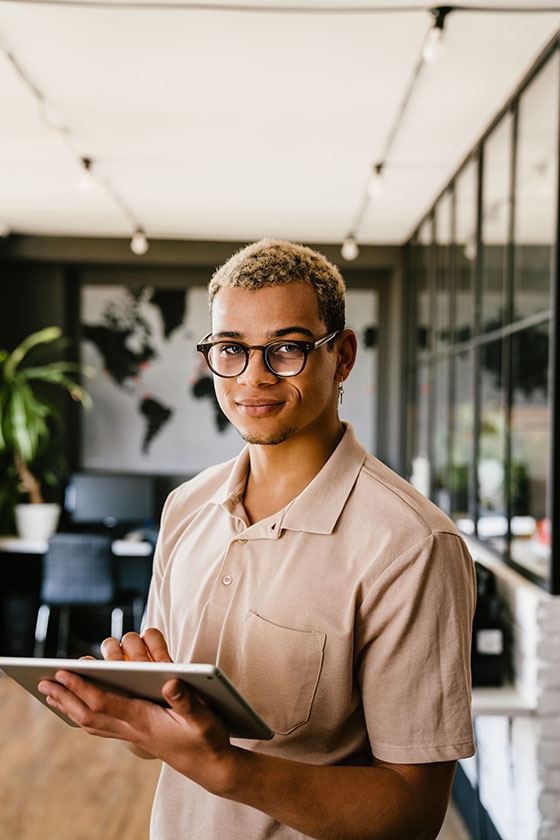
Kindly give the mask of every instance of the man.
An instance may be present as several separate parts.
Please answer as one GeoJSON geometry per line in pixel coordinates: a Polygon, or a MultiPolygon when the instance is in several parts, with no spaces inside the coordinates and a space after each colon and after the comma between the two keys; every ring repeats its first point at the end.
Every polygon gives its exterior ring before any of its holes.
{"type": "Polygon", "coordinates": [[[237,840],[316,838],[323,840],[436,838],[445,813],[456,760],[474,753],[470,709],[470,644],[475,585],[473,564],[453,524],[416,490],[365,451],[338,416],[337,403],[356,356],[356,336],[344,324],[344,285],[338,270],[312,249],[268,239],[243,249],[216,272],[210,284],[212,331],[199,346],[212,370],[219,404],[248,445],[236,460],[209,469],[171,494],[164,510],[144,633],[105,641],[102,654],[108,659],[217,662],[276,732],[271,742],[231,741],[222,723],[178,680],[167,683],[163,692],[170,709],[104,692],[70,673],[60,674],[61,684],[41,683],[50,703],[68,714],[89,733],[126,740],[138,755],[159,757],[164,763],[152,816],[152,840],[230,838],[237,840]]]}

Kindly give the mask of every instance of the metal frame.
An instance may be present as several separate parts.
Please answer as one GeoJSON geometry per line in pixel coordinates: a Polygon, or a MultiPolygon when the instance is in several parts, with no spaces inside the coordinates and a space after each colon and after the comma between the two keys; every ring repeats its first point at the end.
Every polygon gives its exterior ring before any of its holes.
{"type": "MultiPolygon", "coordinates": [[[[556,476],[560,474],[560,366],[557,361],[560,350],[560,291],[559,287],[560,257],[560,163],[557,171],[556,240],[553,244],[550,309],[513,322],[513,297],[515,277],[515,255],[516,171],[518,156],[519,101],[532,81],[556,52],[560,53],[560,33],[557,33],[541,54],[530,71],[485,131],[420,223],[407,246],[408,270],[414,276],[414,242],[424,224],[432,219],[432,237],[428,267],[428,285],[433,313],[434,301],[436,245],[435,210],[441,199],[451,191],[453,241],[450,253],[450,303],[453,327],[455,322],[457,283],[456,202],[455,184],[468,165],[475,159],[477,168],[476,179],[476,233],[477,255],[474,269],[474,298],[475,310],[473,335],[467,340],[456,344],[456,336],[452,335],[452,346],[446,350],[437,349],[432,345],[427,358],[417,359],[410,335],[405,350],[404,374],[408,383],[412,371],[427,363],[430,367],[432,380],[437,360],[444,355],[452,359],[469,348],[474,354],[473,408],[474,419],[469,486],[469,514],[476,524],[478,517],[478,483],[477,470],[480,423],[480,347],[497,339],[502,340],[503,379],[505,394],[506,428],[504,457],[506,466],[505,478],[508,521],[507,556],[495,553],[501,560],[555,595],[560,595],[560,551],[554,551],[560,544],[560,482],[556,484],[556,476]],[[511,559],[509,550],[511,535],[509,528],[511,510],[509,493],[511,449],[512,363],[511,357],[513,337],[519,331],[546,322],[551,324],[549,362],[549,400],[551,439],[551,451],[549,475],[547,486],[547,505],[551,521],[551,557],[546,581],[511,559]],[[485,143],[495,128],[509,111],[512,115],[512,149],[510,171],[510,206],[504,275],[507,311],[502,327],[489,333],[480,333],[480,320],[483,270],[482,255],[482,207],[485,143]]],[[[449,417],[451,421],[455,394],[452,363],[449,367],[449,417]]],[[[433,438],[433,393],[430,398],[429,437],[433,438]]],[[[453,430],[451,425],[449,439],[449,464],[451,464],[453,430]]],[[[405,433],[408,442],[412,430],[409,426],[405,433]]],[[[560,162],[560,130],[557,154],[560,162]]],[[[410,324],[413,302],[409,301],[410,324]]],[[[404,417],[408,420],[405,401],[404,417]]],[[[411,289],[412,299],[416,293],[411,289]]]]}

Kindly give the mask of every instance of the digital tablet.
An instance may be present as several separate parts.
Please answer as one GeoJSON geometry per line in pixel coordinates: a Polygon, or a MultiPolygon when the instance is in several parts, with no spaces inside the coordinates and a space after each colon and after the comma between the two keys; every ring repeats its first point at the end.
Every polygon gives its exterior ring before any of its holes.
{"type": "Polygon", "coordinates": [[[74,725],[66,716],[46,704],[46,697],[37,690],[38,683],[44,679],[55,681],[54,676],[58,670],[67,670],[86,678],[106,689],[153,702],[163,706],[167,705],[161,696],[161,689],[168,680],[179,679],[188,685],[222,720],[234,738],[269,739],[273,737],[273,732],[218,667],[210,664],[191,664],[46,658],[0,656],[0,669],[38,699],[67,723],[74,725]]]}

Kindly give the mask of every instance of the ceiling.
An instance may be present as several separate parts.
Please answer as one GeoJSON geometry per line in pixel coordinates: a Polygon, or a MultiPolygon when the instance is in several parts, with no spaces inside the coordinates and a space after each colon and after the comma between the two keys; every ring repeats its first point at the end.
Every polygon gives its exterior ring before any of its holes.
{"type": "Polygon", "coordinates": [[[319,0],[278,0],[274,3],[246,3],[100,2],[93,0],[0,1],[0,232],[32,235],[126,237],[139,225],[151,239],[250,241],[265,235],[307,242],[341,243],[351,230],[362,244],[398,244],[403,243],[560,26],[560,3],[525,3],[534,13],[504,12],[516,4],[491,1],[484,5],[503,11],[477,11],[467,2],[446,16],[442,51],[435,65],[421,62],[422,47],[434,20],[429,3],[319,0]],[[374,164],[383,163],[383,189],[369,201],[363,197],[374,164]],[[91,160],[91,184],[85,192],[79,185],[83,157],[91,160]]]}

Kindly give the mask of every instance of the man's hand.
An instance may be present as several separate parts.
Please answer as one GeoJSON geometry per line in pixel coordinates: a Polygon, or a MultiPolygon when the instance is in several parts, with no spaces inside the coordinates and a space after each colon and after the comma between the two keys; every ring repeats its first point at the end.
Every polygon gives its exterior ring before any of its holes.
{"type": "MultiPolygon", "coordinates": [[[[143,758],[160,758],[186,774],[200,769],[216,748],[218,752],[231,749],[227,730],[219,719],[180,680],[171,680],[164,685],[161,695],[171,708],[166,709],[150,702],[103,690],[86,679],[67,671],[60,670],[56,675],[56,682],[43,680],[37,688],[47,696],[47,703],[67,716],[89,734],[123,740],[131,751],[143,758]]],[[[157,629],[148,628],[141,637],[135,633],[127,633],[120,643],[114,638],[105,639],[100,648],[104,659],[115,661],[143,661],[172,662],[164,637],[157,629]]],[[[212,778],[204,778],[196,773],[201,784],[213,784],[212,778]]]]}
{"type": "MultiPolygon", "coordinates": [[[[339,840],[426,840],[437,836],[447,806],[455,762],[420,765],[398,765],[375,761],[373,766],[315,766],[232,746],[226,728],[217,716],[180,680],[171,680],[164,685],[162,694],[170,708],[103,690],[67,670],[56,673],[56,682],[42,681],[38,688],[47,695],[49,704],[64,713],[88,733],[126,741],[135,753],[144,757],[156,757],[213,793],[258,809],[307,836],[327,840],[335,837],[339,840]]],[[[170,661],[167,644],[159,631],[152,629],[141,636],[127,633],[120,644],[116,639],[105,640],[102,647],[104,659],[170,661]]]]}
{"type": "Polygon", "coordinates": [[[132,632],[125,635],[120,643],[114,638],[105,639],[101,646],[101,652],[104,660],[152,661],[157,662],[172,662],[166,642],[160,631],[154,628],[147,628],[142,636],[132,632]]]}

